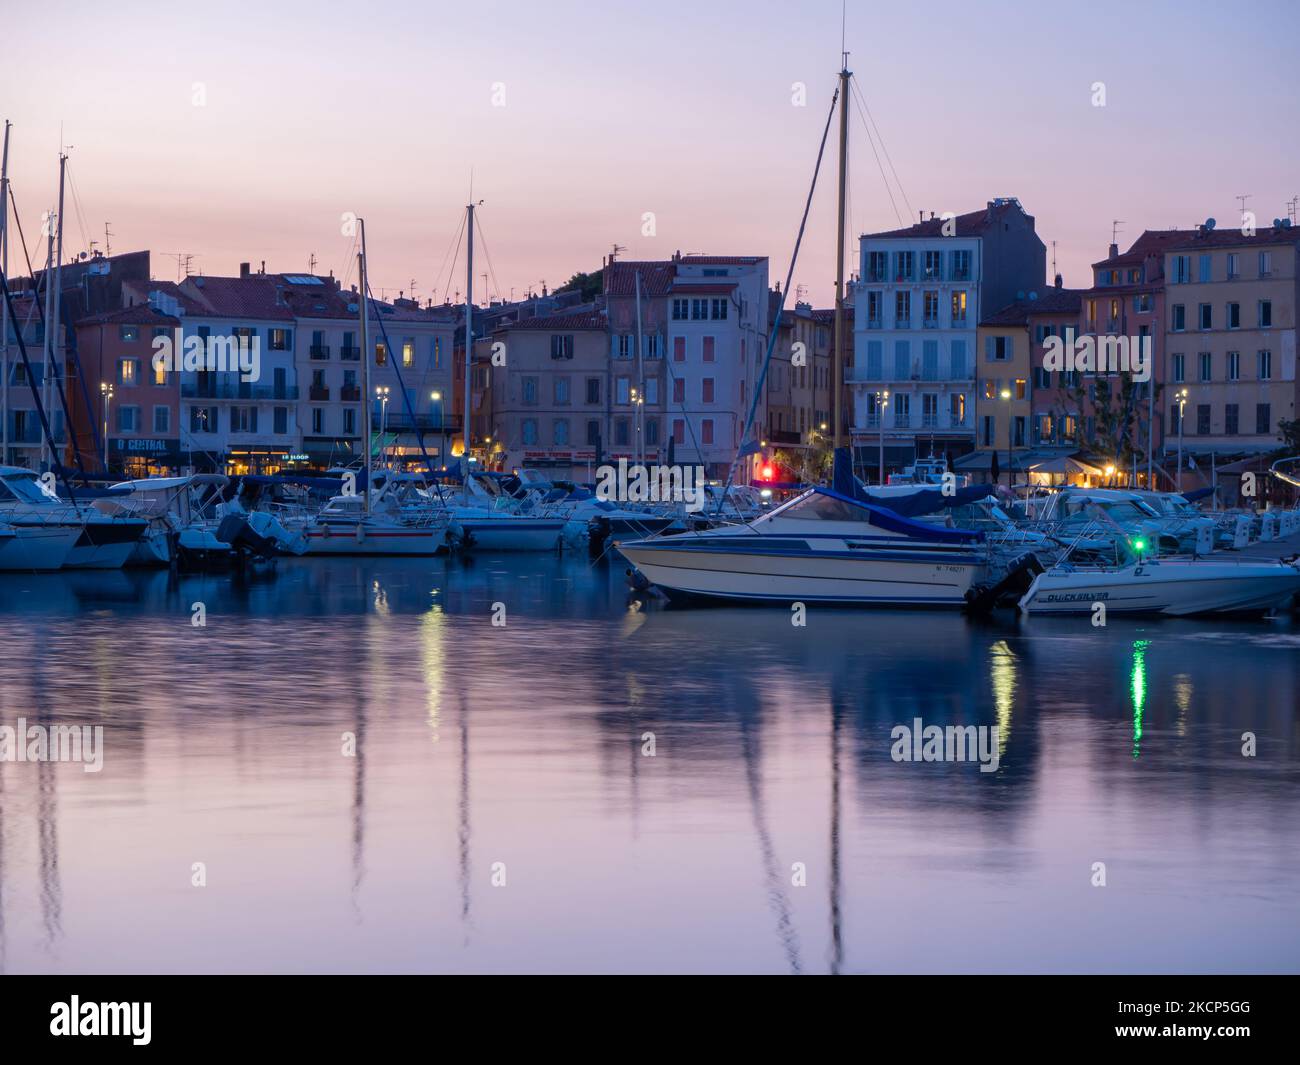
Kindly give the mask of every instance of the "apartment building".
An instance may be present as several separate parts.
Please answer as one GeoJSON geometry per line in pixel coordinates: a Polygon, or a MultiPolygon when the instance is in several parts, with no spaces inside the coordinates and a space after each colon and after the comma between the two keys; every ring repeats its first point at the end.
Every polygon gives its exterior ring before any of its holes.
{"type": "Polygon", "coordinates": [[[182,320],[159,309],[154,303],[146,302],[90,315],[75,324],[80,367],[86,378],[84,391],[78,382],[70,382],[68,397],[73,416],[75,447],[84,457],[95,456],[91,468],[112,468],[131,478],[144,478],[182,465],[180,442],[180,375],[153,365],[154,339],[159,336],[173,337],[182,320]]]}
{"type": "Polygon", "coordinates": [[[1279,421],[1296,419],[1296,312],[1300,278],[1297,267],[1300,230],[1284,220],[1252,233],[1214,227],[1211,221],[1165,251],[1166,313],[1163,325],[1166,387],[1162,396],[1168,427],[1164,442],[1165,455],[1175,455],[1181,430],[1184,454],[1248,455],[1266,453],[1280,447],[1279,421]]]}
{"type": "Polygon", "coordinates": [[[1046,263],[1045,246],[1035,231],[1034,220],[1013,197],[990,200],[984,209],[945,218],[933,216],[905,228],[861,236],[860,280],[854,288],[854,360],[846,377],[852,397],[852,438],[864,468],[875,465],[878,447],[884,446],[886,466],[897,469],[922,453],[962,454],[976,446],[974,399],[978,324],[982,316],[1003,307],[1044,282],[1046,263]]]}
{"type": "MultiPolygon", "coordinates": [[[[585,312],[524,319],[500,326],[486,345],[503,344],[507,364],[490,372],[490,403],[493,427],[490,439],[474,440],[475,449],[491,456],[491,465],[509,470],[538,469],[551,478],[591,482],[596,464],[635,454],[635,413],[632,406],[633,372],[630,363],[610,360],[607,321],[602,314],[585,312]]],[[[657,415],[645,419],[647,456],[657,461],[661,424],[657,415]]],[[[662,360],[645,375],[647,392],[659,388],[662,360]]]]}
{"type": "MultiPolygon", "coordinates": [[[[703,465],[709,478],[725,479],[742,444],[741,435],[753,401],[769,335],[768,261],[766,257],[687,255],[676,254],[666,261],[608,261],[604,268],[604,300],[607,311],[609,359],[621,367],[615,371],[613,450],[621,448],[618,423],[632,412],[616,379],[627,378],[627,397],[642,371],[637,369],[636,324],[639,293],[642,344],[640,367],[662,363],[662,385],[659,396],[651,397],[649,380],[643,388],[647,421],[663,418],[660,436],[665,454],[670,442],[675,462],[703,465]]],[[[759,445],[768,418],[764,398],[759,394],[750,442],[759,445]]],[[[754,454],[745,464],[751,468],[761,460],[754,454]]],[[[747,478],[753,471],[748,467],[738,476],[747,478]]]]}
{"type": "MultiPolygon", "coordinates": [[[[0,388],[0,447],[5,463],[37,469],[42,465],[44,435],[39,412],[44,410],[57,446],[61,448],[67,443],[66,422],[64,413],[53,388],[47,393],[44,387],[46,372],[44,357],[45,330],[37,305],[37,298],[29,292],[13,299],[14,317],[5,317],[6,346],[3,384],[0,388]],[[26,349],[27,361],[23,361],[19,337],[26,349]],[[33,394],[33,384],[41,402],[33,394]]],[[[61,327],[53,335],[52,366],[61,367],[65,364],[64,331],[61,327]]]]}

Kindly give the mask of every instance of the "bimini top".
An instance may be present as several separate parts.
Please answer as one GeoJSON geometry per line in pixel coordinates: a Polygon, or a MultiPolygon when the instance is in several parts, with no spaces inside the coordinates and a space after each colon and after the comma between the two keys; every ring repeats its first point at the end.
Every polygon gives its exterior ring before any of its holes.
{"type": "Polygon", "coordinates": [[[832,489],[818,486],[767,514],[766,519],[789,518],[831,521],[863,522],[896,534],[937,543],[976,543],[985,541],[984,531],[949,528],[923,523],[901,515],[893,510],[851,498],[832,489]]]}

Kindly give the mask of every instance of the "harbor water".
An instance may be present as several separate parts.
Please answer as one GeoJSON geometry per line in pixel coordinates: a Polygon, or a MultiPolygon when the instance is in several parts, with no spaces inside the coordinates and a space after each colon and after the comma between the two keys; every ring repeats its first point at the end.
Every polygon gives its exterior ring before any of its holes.
{"type": "Polygon", "coordinates": [[[0,576],[0,724],[103,726],[102,765],[0,760],[0,962],[5,972],[1295,972],[1300,964],[1300,631],[1292,621],[968,619],[953,613],[765,608],[670,609],[630,599],[622,565],[574,555],[429,559],[282,559],[274,576],[251,580],[125,571],[0,576]],[[895,728],[923,724],[996,727],[996,770],[968,761],[895,761],[895,728]]]}

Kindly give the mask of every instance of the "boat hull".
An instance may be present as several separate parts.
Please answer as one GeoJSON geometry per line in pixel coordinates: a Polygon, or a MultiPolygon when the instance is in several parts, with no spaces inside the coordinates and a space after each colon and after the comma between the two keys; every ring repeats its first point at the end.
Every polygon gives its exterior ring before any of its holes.
{"type": "Polygon", "coordinates": [[[87,521],[64,564],[68,568],[93,569],[118,569],[124,566],[147,529],[148,523],[141,519],[108,519],[101,521],[92,519],[87,521]]]}
{"type": "Polygon", "coordinates": [[[968,591],[988,571],[984,558],[975,552],[940,553],[930,556],[920,553],[851,551],[785,552],[770,550],[759,552],[673,544],[674,537],[663,541],[620,542],[618,549],[648,581],[673,598],[701,598],[774,603],[819,602],[877,606],[961,607],[968,591]]]}
{"type": "Polygon", "coordinates": [[[13,527],[14,536],[6,539],[3,547],[0,551],[0,570],[9,571],[47,572],[57,570],[63,567],[71,550],[81,535],[81,527],[53,524],[18,524],[13,527]]]}
{"type": "Polygon", "coordinates": [[[444,528],[362,528],[359,536],[357,527],[341,528],[332,526],[309,528],[306,533],[306,554],[338,556],[415,556],[432,557],[448,552],[444,528]]]}
{"type": "Polygon", "coordinates": [[[1286,606],[1300,590],[1300,569],[1286,564],[1217,564],[1205,562],[1161,562],[1112,571],[1047,571],[1038,575],[1020,602],[1021,610],[1032,615],[1068,615],[1092,612],[1098,603],[1104,604],[1107,613],[1178,616],[1221,614],[1263,614],[1286,606]]]}
{"type": "Polygon", "coordinates": [[[519,552],[538,552],[555,550],[559,544],[565,527],[565,520],[501,518],[456,518],[453,527],[466,549],[477,550],[519,552]]]}

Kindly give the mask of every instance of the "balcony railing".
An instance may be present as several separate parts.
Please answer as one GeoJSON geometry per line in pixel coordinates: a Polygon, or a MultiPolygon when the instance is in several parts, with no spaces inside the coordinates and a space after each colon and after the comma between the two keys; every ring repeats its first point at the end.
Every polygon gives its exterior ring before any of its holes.
{"type": "Polygon", "coordinates": [[[192,399],[247,400],[261,401],[294,400],[299,399],[299,388],[295,385],[254,385],[247,382],[210,382],[201,385],[197,383],[183,383],[181,389],[181,398],[192,399]]]}
{"type": "Polygon", "coordinates": [[[360,347],[344,345],[340,347],[340,358],[345,361],[360,361],[360,347]]]}
{"type": "Polygon", "coordinates": [[[879,316],[868,318],[867,323],[867,329],[882,329],[882,320],[879,316]]]}
{"type": "Polygon", "coordinates": [[[405,413],[390,413],[385,418],[383,424],[388,431],[413,431],[417,428],[425,432],[444,433],[459,432],[461,422],[438,412],[412,415],[405,413]]]}
{"type": "Polygon", "coordinates": [[[360,387],[356,385],[345,385],[340,387],[340,400],[344,402],[360,402],[360,387]]]}
{"type": "Polygon", "coordinates": [[[900,329],[911,329],[911,318],[910,317],[896,318],[895,321],[895,328],[900,329]]]}
{"type": "Polygon", "coordinates": [[[923,327],[926,329],[935,329],[939,327],[940,323],[938,317],[934,316],[935,317],[926,317],[923,321],[923,327]]]}
{"type": "Polygon", "coordinates": [[[330,389],[326,386],[313,386],[309,387],[309,399],[312,401],[328,401],[330,398],[330,389]]]}
{"type": "Polygon", "coordinates": [[[314,344],[310,346],[310,358],[313,360],[328,360],[330,356],[330,345],[322,345],[314,344]]]}

